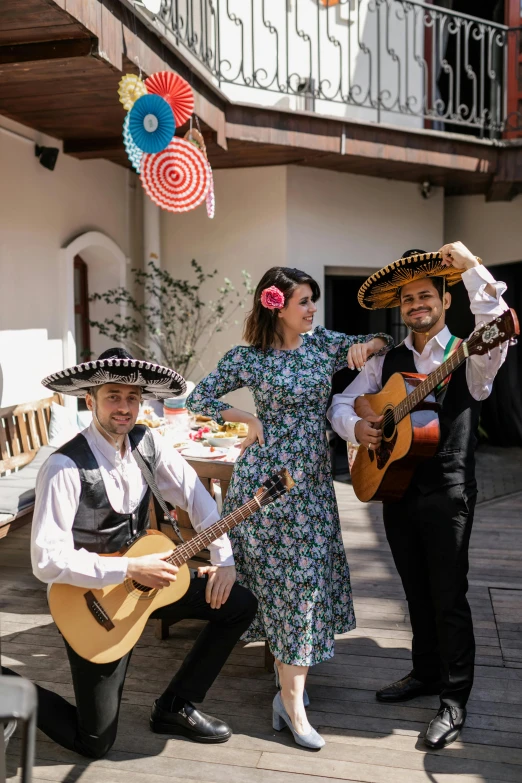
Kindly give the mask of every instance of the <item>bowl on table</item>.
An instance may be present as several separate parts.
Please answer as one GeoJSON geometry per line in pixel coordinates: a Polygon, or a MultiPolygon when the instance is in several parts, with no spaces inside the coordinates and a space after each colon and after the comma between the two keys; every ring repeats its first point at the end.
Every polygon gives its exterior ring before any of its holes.
{"type": "Polygon", "coordinates": [[[213,446],[220,448],[229,448],[236,445],[239,441],[239,437],[224,434],[222,435],[219,433],[209,435],[205,438],[206,442],[213,446]]]}

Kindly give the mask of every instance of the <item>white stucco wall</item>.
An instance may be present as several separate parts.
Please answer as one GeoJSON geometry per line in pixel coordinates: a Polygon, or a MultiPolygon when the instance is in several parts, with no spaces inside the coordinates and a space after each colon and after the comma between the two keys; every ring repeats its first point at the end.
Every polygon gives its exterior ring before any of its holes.
{"type": "MultiPolygon", "coordinates": [[[[287,192],[288,254],[288,265],[298,266],[313,274],[322,286],[325,267],[357,267],[363,270],[375,270],[400,257],[406,249],[417,247],[428,250],[436,250],[442,245],[443,229],[443,190],[437,187],[429,199],[423,199],[416,184],[301,167],[289,167],[287,192]]],[[[320,300],[317,321],[324,322],[324,300],[320,300]]]]}
{"type": "MultiPolygon", "coordinates": [[[[266,269],[274,265],[283,265],[286,261],[286,167],[263,167],[261,168],[220,170],[214,172],[216,203],[215,219],[209,220],[204,205],[191,212],[177,215],[165,212],[161,215],[162,235],[162,251],[161,264],[175,277],[183,278],[190,275],[190,262],[194,258],[208,271],[219,270],[215,280],[207,285],[205,292],[211,299],[226,275],[236,286],[241,284],[241,269],[249,271],[255,283],[266,269]]],[[[237,317],[240,323],[225,332],[216,334],[203,357],[201,368],[191,377],[197,381],[215,367],[218,360],[229,348],[241,341],[242,323],[244,311],[240,311],[237,317]]],[[[249,406],[249,394],[241,391],[230,395],[231,404],[249,406]]]]}
{"type": "MultiPolygon", "coordinates": [[[[39,383],[42,371],[51,372],[61,367],[63,363],[56,364],[64,333],[66,294],[61,249],[77,236],[89,231],[102,232],[109,237],[127,254],[129,241],[128,200],[129,188],[127,170],[105,161],[79,161],[60,152],[54,172],[44,169],[34,155],[34,145],[0,131],[0,292],[0,364],[4,381],[0,386],[0,407],[45,396],[45,390],[39,383]],[[37,367],[30,381],[13,386],[6,378],[21,363],[37,367]]],[[[101,255],[94,249],[85,253],[84,259],[92,269],[91,290],[116,282],[111,256],[101,255]]],[[[60,142],[0,117],[0,126],[13,130],[48,146],[61,147],[60,142]]],[[[93,350],[101,345],[95,338],[93,350]]]]}
{"type": "Polygon", "coordinates": [[[445,199],[445,226],[444,231],[445,241],[461,240],[488,265],[514,262],[522,260],[522,195],[518,196],[510,202],[486,202],[482,195],[452,197],[445,199]]]}

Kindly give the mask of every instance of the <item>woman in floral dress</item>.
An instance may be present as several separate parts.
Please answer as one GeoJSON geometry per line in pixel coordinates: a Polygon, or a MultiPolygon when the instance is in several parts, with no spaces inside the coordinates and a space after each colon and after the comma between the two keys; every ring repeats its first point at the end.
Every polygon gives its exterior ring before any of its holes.
{"type": "Polygon", "coordinates": [[[253,515],[249,521],[230,532],[239,582],[251,589],[259,601],[259,612],[243,639],[250,642],[267,638],[279,672],[282,703],[297,742],[311,732],[302,701],[308,667],[329,659],[334,655],[334,633],[345,633],[355,627],[349,570],[343,545],[325,433],[325,415],[333,374],[347,365],[361,367],[369,356],[392,343],[386,335],[351,336],[326,330],[319,325],[312,333],[313,318],[320,293],[318,284],[308,275],[296,269],[274,267],[264,275],[255,292],[253,308],[245,324],[244,338],[250,345],[233,348],[219,362],[216,370],[199,383],[186,402],[191,411],[212,416],[217,422],[245,422],[249,429],[236,464],[222,513],[226,514],[247,501],[266,479],[285,466],[297,484],[289,494],[253,515]],[[258,417],[220,401],[221,396],[241,387],[249,387],[254,397],[258,417]]]}

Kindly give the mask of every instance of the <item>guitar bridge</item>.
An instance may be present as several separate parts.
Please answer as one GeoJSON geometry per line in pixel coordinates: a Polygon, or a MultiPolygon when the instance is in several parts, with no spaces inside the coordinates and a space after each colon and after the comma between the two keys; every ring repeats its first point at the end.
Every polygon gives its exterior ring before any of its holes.
{"type": "Polygon", "coordinates": [[[95,620],[108,631],[112,630],[115,627],[109,616],[102,606],[91,591],[89,591],[83,595],[88,607],[95,620]]]}

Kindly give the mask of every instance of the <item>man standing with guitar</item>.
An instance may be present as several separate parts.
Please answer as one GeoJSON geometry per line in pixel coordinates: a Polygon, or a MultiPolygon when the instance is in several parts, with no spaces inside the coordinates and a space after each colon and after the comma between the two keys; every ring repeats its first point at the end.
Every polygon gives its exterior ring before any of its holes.
{"type": "MultiPolygon", "coordinates": [[[[506,343],[478,355],[470,355],[437,390],[441,436],[435,455],[420,462],[404,495],[395,502],[383,502],[383,517],[387,538],[406,594],[413,633],[412,651],[413,669],[406,677],[376,692],[380,702],[401,702],[426,694],[440,694],[441,707],[427,729],[424,741],[430,748],[441,748],[457,739],[466,719],[466,705],[473,683],[475,645],[471,613],[467,598],[468,549],[477,491],[474,458],[481,401],[489,396],[496,373],[506,357],[506,343]]],[[[501,296],[506,289],[460,241],[445,245],[438,253],[409,250],[401,259],[371,276],[359,291],[359,303],[371,309],[399,305],[403,321],[410,331],[404,342],[384,356],[371,358],[358,376],[342,394],[335,395],[328,413],[333,429],[346,440],[359,443],[371,458],[385,460],[393,442],[385,434],[391,418],[377,415],[364,396],[378,393],[395,373],[433,373],[459,344],[445,324],[445,312],[451,305],[451,296],[445,288],[463,279],[477,323],[491,321],[508,309],[501,296]]]]}
{"type": "MultiPolygon", "coordinates": [[[[135,425],[142,399],[165,398],[185,392],[185,380],[173,370],[148,362],[136,360],[120,347],[105,352],[97,359],[48,376],[43,383],[48,389],[85,398],[94,418],[91,425],[52,455],[42,467],[37,482],[31,550],[34,574],[47,584],[65,584],[87,589],[84,599],[94,601],[94,616],[78,622],[78,632],[86,634],[99,623],[105,627],[110,640],[110,618],[101,615],[93,591],[111,585],[125,584],[129,593],[143,591],[141,604],[145,606],[148,589],[153,594],[175,582],[179,568],[169,560],[173,550],[133,557],[119,556],[119,552],[148,528],[150,492],[163,493],[166,500],[188,511],[195,530],[204,531],[219,519],[217,506],[192,469],[170,444],[146,427],[135,425]]],[[[199,742],[212,743],[225,742],[232,734],[226,723],[197,710],[193,703],[202,701],[235,645],[254,617],[258,603],[250,591],[235,583],[234,560],[226,534],[210,544],[212,566],[202,568],[178,601],[159,609],[155,615],[173,622],[188,618],[208,621],[174,677],[153,706],[149,725],[156,733],[182,735],[199,742]]],[[[131,652],[105,663],[95,663],[80,656],[64,638],[72,674],[76,707],[52,691],[39,687],[38,727],[56,742],[87,757],[98,758],[106,754],[115,741],[121,697],[131,652]]],[[[150,656],[150,667],[161,667],[163,660],[150,656]]]]}

